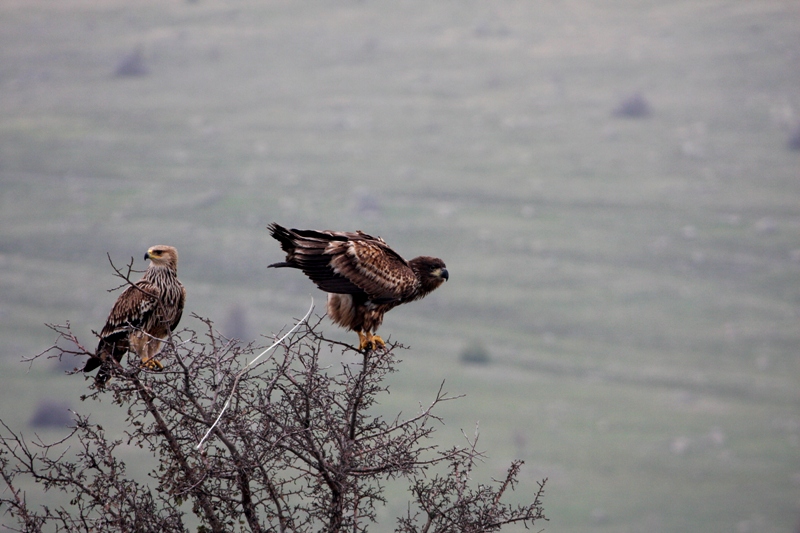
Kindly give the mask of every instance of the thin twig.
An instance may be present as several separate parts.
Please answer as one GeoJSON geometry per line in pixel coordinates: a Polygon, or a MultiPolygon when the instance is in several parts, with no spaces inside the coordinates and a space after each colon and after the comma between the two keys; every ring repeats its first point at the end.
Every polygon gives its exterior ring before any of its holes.
{"type": "Polygon", "coordinates": [[[314,307],[313,296],[311,300],[311,305],[308,311],[302,319],[291,329],[283,336],[263,351],[255,358],[246,365],[235,377],[231,392],[218,416],[215,421],[203,437],[195,449],[200,450],[203,444],[219,422],[222,416],[228,407],[238,385],[240,378],[264,355],[282,343],[286,338],[297,330],[308,318],[312,312],[314,307]]]}

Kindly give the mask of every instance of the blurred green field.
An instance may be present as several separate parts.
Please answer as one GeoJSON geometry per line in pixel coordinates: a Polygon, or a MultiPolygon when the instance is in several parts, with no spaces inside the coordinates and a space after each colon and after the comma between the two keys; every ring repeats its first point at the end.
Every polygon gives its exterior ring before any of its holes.
{"type": "MultiPolygon", "coordinates": [[[[733,0],[481,2],[147,2],[25,0],[0,3],[0,418],[13,427],[54,439],[62,432],[26,428],[42,398],[60,399],[111,428],[118,413],[78,399],[89,384],[40,360],[30,369],[19,361],[48,347],[55,337],[43,324],[69,322],[88,345],[108,314],[116,284],[106,254],[121,266],[156,243],[174,244],[181,252],[180,275],[189,292],[187,309],[254,338],[277,331],[305,312],[312,295],[322,313],[324,297],[299,272],[265,270],[282,255],[264,227],[271,221],[304,228],[361,229],[382,236],[403,255],[433,254],[445,259],[452,279],[427,299],[389,313],[380,333],[410,346],[381,408],[388,414],[409,413],[432,398],[439,384],[466,398],[442,406],[441,445],[454,445],[478,423],[488,459],[478,480],[498,477],[515,456],[527,461],[517,496],[522,500],[547,476],[544,530],[551,532],[795,532],[800,520],[800,152],[787,149],[790,130],[800,122],[800,8],[794,2],[733,0]],[[612,114],[624,97],[643,94],[653,111],[642,119],[612,114]],[[480,341],[492,356],[489,366],[464,366],[458,355],[480,341]],[[145,76],[114,76],[120,61],[139,49],[145,76]]],[[[406,502],[394,486],[379,531],[391,531],[406,502]]],[[[326,333],[351,342],[355,336],[329,326],[326,333]]],[[[182,326],[199,327],[187,314],[182,326]]]]}

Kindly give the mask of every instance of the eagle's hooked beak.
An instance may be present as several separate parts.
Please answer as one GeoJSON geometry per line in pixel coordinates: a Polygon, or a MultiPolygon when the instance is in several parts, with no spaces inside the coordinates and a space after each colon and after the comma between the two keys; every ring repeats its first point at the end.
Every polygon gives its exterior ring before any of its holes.
{"type": "Polygon", "coordinates": [[[442,268],[439,273],[439,277],[445,280],[446,282],[449,278],[449,274],[447,269],[446,268],[442,268]]]}
{"type": "Polygon", "coordinates": [[[144,258],[144,260],[146,260],[150,259],[150,250],[149,250],[145,253],[144,258]]]}

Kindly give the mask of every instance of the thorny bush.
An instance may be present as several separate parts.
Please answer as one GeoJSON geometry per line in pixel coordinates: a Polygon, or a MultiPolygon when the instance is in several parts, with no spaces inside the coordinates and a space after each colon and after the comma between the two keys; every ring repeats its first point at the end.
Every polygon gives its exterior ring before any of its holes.
{"type": "MultiPolygon", "coordinates": [[[[75,413],[70,435],[55,443],[31,442],[0,420],[0,474],[6,490],[0,491],[0,506],[9,531],[74,531],[186,532],[188,512],[201,532],[249,531],[254,532],[364,532],[377,522],[376,509],[385,504],[384,485],[390,479],[408,481],[410,500],[405,515],[397,518],[396,533],[490,532],[509,524],[529,525],[544,518],[541,501],[545,479],[527,506],[511,505],[501,501],[515,486],[522,461],[513,461],[503,479],[471,487],[470,473],[482,456],[470,438],[465,446],[442,449],[432,441],[433,423],[442,421],[432,412],[439,403],[453,399],[441,386],[430,403],[408,419],[387,419],[373,414],[380,395],[386,393],[385,377],[396,371],[398,344],[388,344],[386,350],[362,353],[345,344],[322,337],[318,320],[304,323],[261,362],[246,369],[244,365],[262,350],[223,337],[208,319],[193,315],[200,325],[201,333],[185,328],[170,339],[160,356],[167,366],[160,373],[140,368],[134,355],[115,368],[114,377],[104,390],[89,388],[81,399],[100,402],[110,400],[125,418],[127,429],[123,436],[110,436],[88,417],[75,413]],[[137,446],[159,460],[151,474],[155,490],[128,475],[119,450],[137,446]],[[32,503],[21,486],[29,487],[31,479],[45,491],[61,491],[70,497],[69,505],[50,507],[32,503]],[[214,425],[228,398],[230,404],[214,425]]],[[[59,335],[53,347],[34,358],[89,355],[68,324],[48,326],[59,335]]]]}

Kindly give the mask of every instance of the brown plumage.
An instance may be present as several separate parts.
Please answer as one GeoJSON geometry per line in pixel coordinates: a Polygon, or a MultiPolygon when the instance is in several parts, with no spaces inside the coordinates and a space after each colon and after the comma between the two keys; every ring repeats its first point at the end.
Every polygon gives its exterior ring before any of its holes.
{"type": "Polygon", "coordinates": [[[125,289],[117,299],[100,334],[100,340],[95,353],[86,363],[83,372],[89,372],[100,367],[94,382],[101,387],[109,380],[113,365],[112,358],[118,363],[130,349],[141,358],[143,366],[155,370],[160,370],[164,367],[154,357],[160,351],[162,342],[177,326],[181,318],[185,300],[185,289],[177,277],[178,252],[174,247],[163,245],[150,247],[144,256],[151,261],[149,267],[140,280],[125,289]]]}
{"type": "Polygon", "coordinates": [[[450,277],[443,260],[423,255],[407,261],[389,247],[383,239],[360,232],[346,232],[288,229],[274,223],[267,227],[286,253],[286,261],[268,267],[288,267],[301,269],[320,289],[328,293],[327,312],[333,321],[344,328],[358,332],[360,350],[384,347],[384,341],[374,333],[381,324],[385,313],[398,305],[423,298],[450,277]]]}

